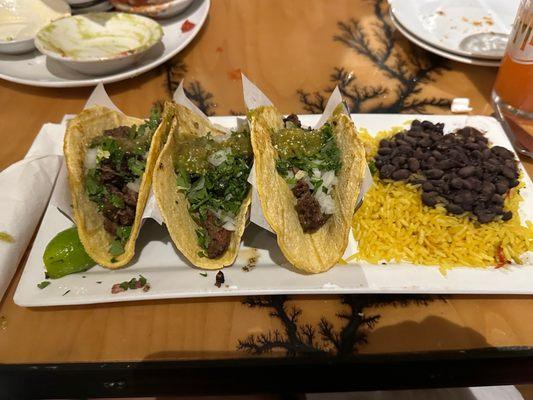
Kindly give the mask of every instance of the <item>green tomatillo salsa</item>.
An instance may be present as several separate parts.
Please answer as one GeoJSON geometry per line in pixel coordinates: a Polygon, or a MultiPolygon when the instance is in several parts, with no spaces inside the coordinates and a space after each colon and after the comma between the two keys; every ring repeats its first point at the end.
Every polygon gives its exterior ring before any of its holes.
{"type": "Polygon", "coordinates": [[[335,211],[335,205],[332,195],[338,182],[338,174],[342,166],[341,154],[336,142],[331,124],[327,123],[317,130],[303,129],[297,116],[291,113],[284,121],[284,127],[272,133],[271,137],[273,145],[279,155],[276,164],[277,172],[282,176],[291,189],[297,201],[295,208],[298,214],[299,221],[304,232],[312,233],[319,229],[335,211]]]}
{"type": "Polygon", "coordinates": [[[199,227],[196,231],[198,243],[202,249],[199,255],[211,258],[220,257],[228,248],[232,233],[235,229],[235,219],[249,191],[249,185],[247,181],[252,165],[253,155],[250,140],[250,134],[248,129],[232,132],[224,137],[214,137],[210,134],[180,143],[174,156],[174,167],[176,172],[178,188],[184,192],[189,204],[189,213],[199,227]]]}
{"type": "Polygon", "coordinates": [[[142,124],[138,126],[122,126],[104,131],[101,136],[96,137],[91,143],[85,157],[85,188],[89,197],[96,205],[104,217],[104,228],[108,232],[115,238],[109,248],[109,252],[113,257],[124,253],[124,245],[129,238],[134,220],[141,179],[145,171],[147,156],[150,149],[152,137],[160,122],[162,110],[160,106],[155,106],[151,111],[150,117],[142,124]]]}

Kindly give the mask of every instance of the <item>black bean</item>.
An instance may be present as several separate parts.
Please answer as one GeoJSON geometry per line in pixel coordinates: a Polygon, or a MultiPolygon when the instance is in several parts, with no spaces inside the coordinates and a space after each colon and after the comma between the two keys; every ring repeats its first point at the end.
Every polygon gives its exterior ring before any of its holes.
{"type": "Polygon", "coordinates": [[[382,139],[379,144],[379,147],[390,147],[390,141],[386,139],[382,139]]]}
{"type": "Polygon", "coordinates": [[[517,176],[516,172],[512,169],[505,165],[501,167],[501,171],[504,176],[509,179],[515,179],[517,176]]]}
{"type": "Polygon", "coordinates": [[[411,147],[411,143],[410,143],[407,141],[403,139],[397,139],[396,142],[398,145],[399,146],[406,146],[411,147]]]}
{"type": "Polygon", "coordinates": [[[392,153],[392,149],[389,147],[380,147],[378,150],[378,154],[383,155],[388,155],[392,153]]]}
{"type": "Polygon", "coordinates": [[[432,140],[428,137],[424,137],[426,138],[422,138],[419,142],[419,145],[426,148],[431,146],[432,142],[432,140]]]}
{"type": "Polygon", "coordinates": [[[467,190],[473,190],[473,187],[469,179],[463,179],[462,182],[462,187],[467,190]]]}
{"type": "Polygon", "coordinates": [[[433,150],[431,153],[433,157],[434,157],[438,160],[442,159],[443,155],[440,151],[436,150],[433,150]]]}
{"type": "Polygon", "coordinates": [[[456,178],[451,179],[450,184],[452,188],[457,189],[461,189],[463,186],[464,181],[460,178],[456,177],[456,178]]]}
{"type": "Polygon", "coordinates": [[[504,161],[504,165],[512,169],[516,169],[516,163],[514,159],[505,159],[504,161]]]}
{"type": "Polygon", "coordinates": [[[465,146],[467,149],[472,150],[479,150],[479,147],[477,143],[466,143],[465,146]]]}
{"type": "Polygon", "coordinates": [[[517,179],[512,179],[510,180],[509,181],[509,187],[512,188],[518,186],[519,182],[517,179]]]}
{"type": "Polygon", "coordinates": [[[495,189],[496,193],[501,194],[499,195],[504,194],[508,191],[509,187],[507,183],[507,182],[502,181],[498,181],[495,185],[495,189]]]}
{"type": "Polygon", "coordinates": [[[470,177],[466,179],[470,184],[472,188],[472,190],[477,191],[481,190],[482,184],[482,182],[478,179],[474,177],[470,177]]]}
{"type": "Polygon", "coordinates": [[[422,195],[422,200],[423,204],[432,207],[436,205],[438,201],[437,199],[438,195],[438,193],[434,192],[424,192],[422,195]]]}
{"type": "Polygon", "coordinates": [[[482,185],[481,192],[482,193],[490,197],[492,196],[492,195],[495,191],[495,186],[492,182],[486,181],[484,181],[482,185]]]}
{"type": "Polygon", "coordinates": [[[415,151],[413,155],[413,157],[414,157],[419,160],[423,160],[423,159],[427,158],[422,148],[418,147],[415,151]]]}
{"type": "Polygon", "coordinates": [[[404,180],[408,178],[410,174],[410,171],[406,169],[399,169],[391,173],[391,175],[392,179],[397,180],[404,180]]]}
{"type": "Polygon", "coordinates": [[[443,170],[434,168],[426,171],[425,172],[426,177],[427,177],[430,179],[439,179],[443,176],[444,172],[443,170]]]}
{"type": "Polygon", "coordinates": [[[422,185],[422,187],[423,191],[427,192],[432,191],[435,189],[434,185],[429,181],[424,181],[422,185]]]}
{"type": "Polygon", "coordinates": [[[502,219],[503,221],[507,221],[511,219],[513,215],[512,212],[513,211],[504,211],[502,215],[502,219]]]}
{"type": "Polygon", "coordinates": [[[435,165],[438,169],[447,170],[454,167],[455,166],[455,162],[452,160],[448,159],[444,159],[440,161],[435,165]]]}
{"type": "Polygon", "coordinates": [[[494,194],[491,199],[492,203],[500,205],[503,205],[504,201],[504,197],[498,194],[494,194]]]}
{"type": "Polygon", "coordinates": [[[413,153],[413,149],[408,145],[400,145],[398,148],[399,153],[404,155],[407,156],[411,156],[413,153]]]}
{"type": "Polygon", "coordinates": [[[471,153],[471,155],[474,159],[479,160],[481,160],[483,158],[482,154],[480,150],[473,150],[471,153]]]}
{"type": "Polygon", "coordinates": [[[502,205],[492,204],[486,209],[489,211],[494,214],[499,215],[501,215],[503,212],[503,207],[502,205]]]}
{"type": "Polygon", "coordinates": [[[419,170],[420,169],[420,165],[419,161],[415,158],[412,157],[408,159],[408,168],[413,172],[415,172],[419,170]]]}
{"type": "Polygon", "coordinates": [[[380,179],[387,179],[391,177],[391,175],[395,170],[394,166],[390,164],[386,164],[388,165],[385,165],[379,170],[380,174],[380,179]]]}
{"type": "Polygon", "coordinates": [[[466,178],[472,176],[476,170],[477,169],[473,166],[464,166],[466,167],[462,167],[458,172],[459,176],[463,178],[466,178]]]}
{"type": "Polygon", "coordinates": [[[478,221],[481,223],[486,223],[490,222],[495,218],[495,214],[492,213],[487,211],[484,211],[478,215],[478,221]]]}
{"type": "Polygon", "coordinates": [[[460,206],[456,204],[450,203],[451,204],[447,204],[445,208],[446,208],[447,211],[453,214],[460,214],[464,212],[463,208],[460,206]]]}
{"type": "Polygon", "coordinates": [[[491,150],[487,148],[488,149],[483,150],[482,154],[484,159],[489,159],[492,155],[491,150]]]}
{"type": "Polygon", "coordinates": [[[493,146],[491,149],[492,152],[499,157],[506,159],[514,159],[514,155],[512,152],[505,148],[500,146],[493,146]]]}

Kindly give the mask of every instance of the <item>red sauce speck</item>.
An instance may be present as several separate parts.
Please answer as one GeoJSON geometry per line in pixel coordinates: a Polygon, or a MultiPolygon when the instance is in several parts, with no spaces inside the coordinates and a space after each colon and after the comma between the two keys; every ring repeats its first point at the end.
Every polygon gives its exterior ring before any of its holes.
{"type": "Polygon", "coordinates": [[[495,268],[499,268],[509,263],[508,259],[507,261],[503,253],[503,250],[500,244],[497,249],[495,258],[497,263],[495,268]]]}
{"type": "Polygon", "coordinates": [[[181,31],[184,33],[189,31],[193,29],[196,25],[196,24],[189,21],[190,20],[185,20],[182,25],[181,27],[181,31]]]}
{"type": "Polygon", "coordinates": [[[239,68],[232,70],[228,71],[228,76],[230,80],[240,80],[242,72],[240,68],[239,68]]]}
{"type": "Polygon", "coordinates": [[[220,46],[216,48],[216,52],[221,53],[225,50],[220,46]]]}
{"type": "Polygon", "coordinates": [[[112,285],[111,292],[112,294],[116,294],[125,291],[125,289],[120,286],[120,283],[119,283],[112,285]]]}

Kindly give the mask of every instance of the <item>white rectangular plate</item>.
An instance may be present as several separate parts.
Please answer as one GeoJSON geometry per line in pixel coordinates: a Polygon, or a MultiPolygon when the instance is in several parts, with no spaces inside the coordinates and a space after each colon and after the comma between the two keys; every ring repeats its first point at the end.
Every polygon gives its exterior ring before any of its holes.
{"type": "MultiPolygon", "coordinates": [[[[14,297],[15,304],[28,307],[100,303],[154,299],[278,294],[386,293],[533,294],[533,261],[530,253],[524,265],[497,269],[456,268],[442,276],[437,267],[417,266],[405,263],[382,265],[373,265],[362,263],[336,266],[326,273],[315,275],[306,275],[298,272],[289,266],[277,246],[274,235],[252,224],[246,229],[241,249],[235,265],[224,269],[225,283],[219,288],[214,285],[217,271],[202,271],[192,266],[175,249],[166,229],[151,220],[144,224],[137,242],[135,259],[128,268],[112,271],[97,266],[84,273],[71,275],[54,281],[44,289],[37,288],[37,284],[44,280],[43,252],[47,244],[58,232],[71,226],[72,222],[52,206],[48,206],[27,261],[14,297]],[[140,289],[111,294],[111,285],[137,277],[140,273],[148,279],[151,289],[145,292],[140,289]],[[248,272],[242,268],[253,255],[257,255],[257,266],[248,272]]],[[[404,115],[353,114],[352,118],[358,128],[366,128],[371,134],[407,123],[416,118],[445,123],[446,132],[468,125],[474,126],[486,132],[491,143],[513,149],[497,121],[489,117],[404,115]]],[[[521,218],[533,219],[532,192],[533,186],[530,178],[524,170],[526,188],[522,192],[525,199],[521,206],[521,218]]],[[[212,117],[211,121],[231,128],[236,125],[236,117],[212,117]]],[[[304,125],[312,125],[319,119],[318,115],[306,115],[300,117],[304,125]]],[[[347,252],[353,251],[353,242],[347,252]]]]}

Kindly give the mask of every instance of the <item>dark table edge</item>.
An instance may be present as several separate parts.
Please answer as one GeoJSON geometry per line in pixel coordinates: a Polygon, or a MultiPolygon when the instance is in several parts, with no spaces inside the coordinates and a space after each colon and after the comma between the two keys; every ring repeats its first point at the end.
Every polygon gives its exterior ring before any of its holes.
{"type": "Polygon", "coordinates": [[[320,392],[476,386],[532,383],[533,379],[533,347],[501,347],[470,350],[441,351],[367,355],[363,354],[347,358],[325,357],[264,357],[209,360],[156,361],[100,363],[38,364],[0,364],[0,386],[3,399],[44,398],[115,397],[170,395],[208,395],[219,394],[320,392]]]}

